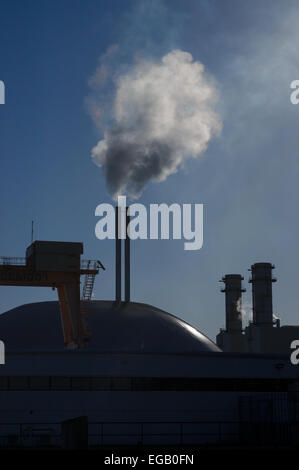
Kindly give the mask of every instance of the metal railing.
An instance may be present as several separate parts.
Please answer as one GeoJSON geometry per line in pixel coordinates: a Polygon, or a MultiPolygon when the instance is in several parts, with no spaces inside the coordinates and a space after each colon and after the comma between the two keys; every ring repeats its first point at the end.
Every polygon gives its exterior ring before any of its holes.
{"type": "MultiPolygon", "coordinates": [[[[281,423],[262,423],[235,421],[204,421],[153,421],[125,421],[115,422],[111,421],[93,422],[88,422],[88,447],[98,447],[123,444],[130,445],[195,445],[231,445],[235,446],[246,445],[262,446],[287,445],[293,445],[293,436],[297,435],[299,422],[281,423]],[[262,439],[264,435],[268,436],[267,440],[262,439]]],[[[64,448],[64,438],[62,432],[62,423],[0,423],[0,448],[29,448],[64,448]]]]}
{"type": "Polygon", "coordinates": [[[99,446],[115,444],[142,445],[160,444],[173,445],[198,444],[218,444],[228,442],[232,444],[238,442],[240,433],[238,421],[217,421],[183,421],[179,422],[173,421],[151,422],[153,421],[113,422],[89,422],[89,440],[89,446],[99,446]]]}
{"type": "MultiPolygon", "coordinates": [[[[123,421],[117,422],[104,421],[100,422],[88,422],[88,441],[89,447],[101,447],[105,445],[127,443],[128,445],[143,444],[149,444],[158,442],[179,445],[191,443],[206,443],[235,442],[239,437],[238,423],[234,421],[221,422],[217,421],[179,422],[157,422],[145,421],[141,422],[135,421],[131,422],[123,421]],[[229,429],[223,428],[229,425],[229,429]]],[[[0,423],[0,448],[63,448],[64,446],[61,423],[0,423]]]]}
{"type": "Polygon", "coordinates": [[[96,270],[101,269],[105,270],[105,268],[101,262],[102,261],[96,260],[81,260],[81,270],[96,270]]]}
{"type": "Polygon", "coordinates": [[[0,423],[0,448],[47,448],[51,447],[62,448],[61,423],[24,423],[0,423]]]}
{"type": "Polygon", "coordinates": [[[20,257],[8,257],[2,256],[4,257],[0,257],[0,265],[26,265],[26,258],[20,257]]]}
{"type": "MultiPolygon", "coordinates": [[[[1,256],[0,259],[0,265],[5,266],[26,266],[26,258],[22,257],[11,257],[1,256]]],[[[105,268],[102,263],[98,260],[81,260],[80,269],[83,270],[96,270],[101,269],[105,270],[105,268]]]]}

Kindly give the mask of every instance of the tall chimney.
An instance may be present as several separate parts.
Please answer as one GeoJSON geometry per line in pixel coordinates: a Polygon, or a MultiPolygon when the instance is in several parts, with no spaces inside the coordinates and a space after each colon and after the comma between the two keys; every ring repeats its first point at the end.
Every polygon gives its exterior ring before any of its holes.
{"type": "Polygon", "coordinates": [[[256,263],[251,266],[252,277],[249,281],[252,285],[253,320],[253,324],[266,325],[273,325],[273,317],[272,294],[272,283],[277,281],[272,276],[272,270],[276,267],[270,263],[256,263]]]}
{"type": "Polygon", "coordinates": [[[126,228],[125,249],[125,302],[130,302],[130,239],[128,227],[130,220],[129,212],[129,208],[127,206],[126,209],[126,228]]]}
{"type": "Polygon", "coordinates": [[[242,317],[241,313],[242,299],[242,292],[245,292],[246,290],[242,288],[242,281],[244,278],[239,274],[227,274],[220,280],[226,285],[220,292],[225,292],[226,314],[226,331],[242,331],[242,317]]]}
{"type": "Polygon", "coordinates": [[[117,206],[116,205],[115,216],[115,232],[116,248],[115,257],[116,255],[115,261],[116,259],[115,271],[116,275],[115,282],[116,280],[115,289],[115,299],[117,304],[121,304],[121,292],[122,278],[121,274],[122,262],[121,255],[122,250],[120,234],[121,232],[120,228],[121,224],[121,209],[117,206]]]}
{"type": "Polygon", "coordinates": [[[116,250],[116,277],[115,292],[116,303],[120,304],[122,301],[122,240],[124,239],[124,285],[124,298],[125,302],[130,302],[130,240],[128,228],[129,223],[130,219],[129,213],[129,209],[127,206],[124,213],[124,208],[116,205],[115,218],[115,228],[116,250]],[[123,229],[125,224],[125,230],[123,229]]]}

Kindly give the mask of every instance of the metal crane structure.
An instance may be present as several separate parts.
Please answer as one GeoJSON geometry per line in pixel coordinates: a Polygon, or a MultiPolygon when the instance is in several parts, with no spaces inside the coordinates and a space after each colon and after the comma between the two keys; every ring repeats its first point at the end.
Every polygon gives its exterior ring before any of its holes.
{"type": "Polygon", "coordinates": [[[40,241],[35,241],[26,249],[26,258],[0,257],[0,285],[7,286],[23,286],[50,287],[57,290],[60,308],[61,320],[64,338],[64,344],[66,348],[83,348],[91,333],[87,331],[86,318],[88,314],[96,275],[98,274],[100,269],[106,270],[100,260],[80,260],[83,253],[83,243],[40,241]],[[80,298],[80,276],[85,276],[81,299],[80,298]]]}

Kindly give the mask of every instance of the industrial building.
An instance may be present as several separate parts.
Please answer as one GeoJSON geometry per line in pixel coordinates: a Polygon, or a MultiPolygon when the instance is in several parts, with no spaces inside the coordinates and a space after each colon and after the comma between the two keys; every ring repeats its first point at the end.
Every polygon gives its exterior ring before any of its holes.
{"type": "Polygon", "coordinates": [[[289,342],[298,329],[282,327],[272,319],[272,265],[263,262],[252,265],[253,309],[253,322],[243,332],[240,311],[242,280],[241,275],[227,275],[223,277],[226,300],[226,329],[217,336],[217,345],[198,330],[178,317],[147,304],[130,301],[130,242],[128,236],[125,241],[124,270],[122,264],[122,240],[116,240],[116,299],[111,301],[91,301],[92,286],[99,271],[104,268],[100,261],[82,261],[83,244],[35,241],[27,250],[25,259],[2,258],[0,269],[0,285],[48,286],[58,291],[58,301],[24,305],[0,315],[0,337],[6,345],[6,363],[0,367],[0,446],[4,448],[99,448],[110,445],[125,445],[290,446],[298,445],[299,369],[290,362],[289,342]],[[124,271],[124,297],[122,299],[122,277],[124,271]],[[80,277],[84,279],[80,299],[80,277]]]}
{"type": "Polygon", "coordinates": [[[250,270],[252,275],[248,282],[252,285],[252,319],[247,326],[243,330],[242,319],[242,294],[245,290],[241,285],[244,278],[239,274],[227,274],[221,280],[225,286],[222,290],[225,294],[226,316],[226,328],[221,330],[217,337],[217,345],[226,352],[278,353],[291,354],[290,344],[299,338],[299,326],[287,326],[281,325],[280,320],[273,315],[272,288],[272,283],[277,281],[272,276],[272,271],[275,267],[270,263],[256,263],[252,265],[250,270]]]}

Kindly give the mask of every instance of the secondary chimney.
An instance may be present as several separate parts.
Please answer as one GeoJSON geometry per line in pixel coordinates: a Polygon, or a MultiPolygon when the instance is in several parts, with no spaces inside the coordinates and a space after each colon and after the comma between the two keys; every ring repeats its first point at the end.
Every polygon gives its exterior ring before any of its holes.
{"type": "Polygon", "coordinates": [[[128,206],[125,209],[125,218],[121,207],[116,206],[115,217],[115,228],[116,250],[116,282],[115,286],[116,296],[116,303],[120,304],[122,300],[122,239],[124,239],[124,256],[125,260],[124,271],[124,279],[125,283],[124,288],[124,298],[125,302],[130,302],[130,239],[128,231],[128,227],[130,219],[128,206]],[[125,222],[125,231],[123,231],[123,222],[125,222]]]}
{"type": "Polygon", "coordinates": [[[125,250],[125,302],[130,302],[130,241],[129,226],[130,218],[129,213],[129,209],[130,208],[126,207],[126,229],[125,250]]]}
{"type": "Polygon", "coordinates": [[[272,283],[277,281],[272,276],[272,270],[276,267],[270,263],[256,263],[251,266],[252,277],[249,281],[252,285],[253,320],[253,324],[266,325],[273,325],[273,317],[272,294],[272,283]]]}
{"type": "Polygon", "coordinates": [[[121,303],[121,292],[122,278],[121,274],[122,260],[122,250],[120,234],[121,232],[121,210],[117,205],[115,212],[115,230],[116,250],[115,254],[116,263],[115,267],[116,271],[115,288],[115,295],[116,303],[119,304],[121,303]]]}
{"type": "Polygon", "coordinates": [[[220,280],[226,285],[220,292],[225,292],[226,314],[226,331],[242,331],[242,317],[241,313],[242,301],[242,292],[245,292],[246,290],[242,288],[242,281],[244,278],[239,274],[227,274],[220,280]]]}

